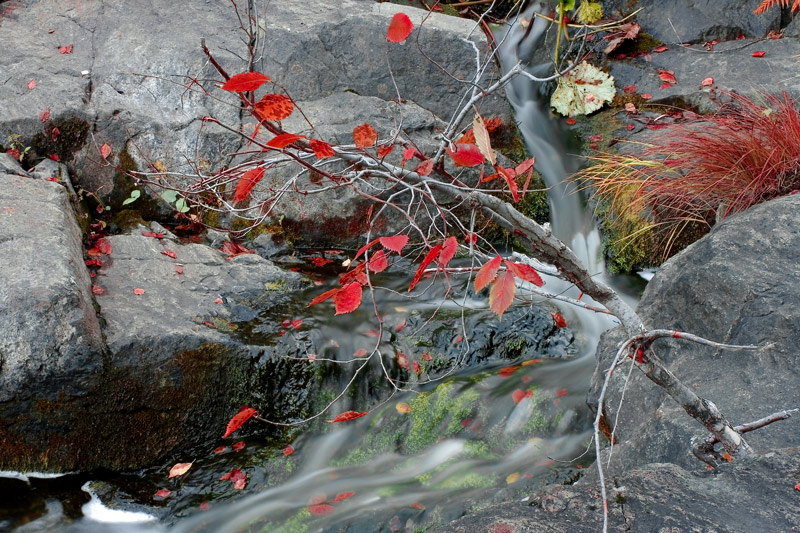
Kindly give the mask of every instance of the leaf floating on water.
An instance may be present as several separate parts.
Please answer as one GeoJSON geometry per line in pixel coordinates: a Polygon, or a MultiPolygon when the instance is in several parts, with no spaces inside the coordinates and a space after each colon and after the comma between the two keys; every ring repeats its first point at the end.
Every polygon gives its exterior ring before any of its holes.
{"type": "Polygon", "coordinates": [[[319,517],[327,516],[335,511],[334,507],[328,504],[320,504],[314,505],[308,507],[309,512],[314,516],[319,517]]]}
{"type": "Polygon", "coordinates": [[[348,491],[340,493],[331,501],[333,502],[337,502],[344,501],[352,497],[355,493],[356,492],[351,491],[348,491]]]}
{"type": "Polygon", "coordinates": [[[178,463],[173,466],[170,470],[169,474],[169,478],[181,476],[185,474],[191,467],[194,463],[178,463]]]}

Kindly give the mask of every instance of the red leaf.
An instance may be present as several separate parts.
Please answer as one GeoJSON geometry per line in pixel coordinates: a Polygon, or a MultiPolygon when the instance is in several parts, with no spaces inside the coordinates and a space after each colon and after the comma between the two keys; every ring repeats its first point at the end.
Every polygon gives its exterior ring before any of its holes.
{"type": "Polygon", "coordinates": [[[320,257],[313,257],[312,259],[311,257],[311,261],[316,267],[321,267],[333,262],[333,260],[328,258],[320,257]]]}
{"type": "Polygon", "coordinates": [[[516,175],[516,170],[512,169],[507,169],[498,164],[494,167],[498,173],[506,182],[512,195],[513,199],[515,203],[519,202],[520,198],[518,191],[518,186],[515,179],[516,175]]]}
{"type": "Polygon", "coordinates": [[[357,252],[353,259],[354,261],[360,257],[363,253],[374,245],[379,242],[380,239],[373,239],[375,240],[371,241],[360,248],[357,252]]]}
{"type": "Polygon", "coordinates": [[[327,421],[329,423],[335,423],[344,422],[359,418],[364,416],[369,413],[366,411],[362,412],[358,412],[350,410],[339,414],[331,420],[327,421]]]}
{"type": "Polygon", "coordinates": [[[221,87],[224,90],[232,92],[237,92],[254,91],[267,82],[271,81],[269,77],[257,72],[247,72],[234,75],[221,87]]]}
{"type": "Polygon", "coordinates": [[[532,157],[520,163],[515,169],[516,176],[523,174],[532,168],[535,163],[535,157],[532,157]]]}
{"type": "Polygon", "coordinates": [[[512,271],[515,276],[520,279],[531,283],[539,287],[543,286],[544,284],[543,280],[533,267],[525,264],[517,264],[510,261],[505,261],[505,265],[508,270],[512,271]]]}
{"type": "Polygon", "coordinates": [[[103,295],[105,291],[103,288],[98,285],[92,285],[92,293],[96,295],[103,295]]]}
{"type": "Polygon", "coordinates": [[[520,366],[516,365],[515,366],[511,366],[502,368],[498,373],[498,376],[505,378],[509,377],[515,372],[521,368],[520,366]]]}
{"type": "Polygon", "coordinates": [[[476,144],[455,144],[455,150],[451,150],[448,146],[447,151],[448,155],[452,158],[456,166],[461,167],[472,167],[477,166],[483,163],[485,158],[476,144]]]}
{"type": "Polygon", "coordinates": [[[554,312],[553,311],[552,316],[558,328],[562,328],[567,327],[567,323],[563,316],[559,313],[558,312],[554,312]]]}
{"type": "Polygon", "coordinates": [[[419,362],[417,361],[413,361],[412,364],[412,370],[418,375],[422,374],[421,373],[421,367],[419,362]]]}
{"type": "Polygon", "coordinates": [[[327,143],[321,140],[315,139],[310,139],[309,143],[317,159],[322,159],[334,156],[335,152],[331,146],[327,143]]]}
{"type": "Polygon", "coordinates": [[[267,146],[278,149],[282,149],[300,139],[306,138],[301,135],[297,135],[289,133],[284,133],[275,137],[266,143],[267,146]]]}
{"type": "Polygon", "coordinates": [[[174,251],[166,250],[162,250],[161,253],[162,254],[174,259],[176,258],[176,255],[174,251]]]}
{"type": "Polygon", "coordinates": [[[164,238],[164,234],[162,233],[148,232],[142,232],[142,236],[155,238],[158,239],[162,239],[164,238]]]}
{"type": "Polygon", "coordinates": [[[478,240],[478,238],[477,234],[473,233],[468,233],[465,238],[465,241],[469,244],[476,244],[478,240]]]}
{"type": "Polygon", "coordinates": [[[193,463],[178,463],[171,468],[169,472],[169,478],[171,478],[183,475],[190,469],[193,463]]]}
{"type": "Polygon", "coordinates": [[[714,84],[714,80],[713,77],[706,77],[701,83],[701,87],[708,87],[713,85],[714,84]]]}
{"type": "Polygon", "coordinates": [[[647,100],[652,99],[652,95],[648,93],[643,93],[639,96],[641,96],[641,98],[647,100]]]}
{"type": "Polygon", "coordinates": [[[239,490],[244,489],[246,485],[247,479],[246,473],[239,469],[240,468],[236,468],[228,473],[224,475],[220,478],[221,481],[225,481],[229,480],[233,482],[234,489],[239,490]]]}
{"type": "Polygon", "coordinates": [[[245,444],[244,441],[240,441],[232,445],[232,448],[234,452],[238,452],[245,448],[245,444]]]}
{"type": "Polygon", "coordinates": [[[72,54],[73,50],[73,46],[74,45],[70,44],[68,45],[59,47],[59,53],[62,54],[72,54]]]}
{"type": "Polygon", "coordinates": [[[377,150],[378,157],[382,159],[387,155],[393,151],[394,147],[394,145],[389,145],[387,146],[379,146],[377,150]]]}
{"type": "Polygon", "coordinates": [[[351,313],[359,307],[362,299],[362,288],[360,283],[356,282],[351,282],[342,288],[334,297],[335,313],[337,315],[351,313]]]}
{"type": "Polygon", "coordinates": [[[333,502],[337,502],[344,501],[352,497],[355,493],[356,492],[351,491],[348,491],[340,493],[331,501],[333,502]]]}
{"type": "Polygon", "coordinates": [[[28,90],[33,90],[36,86],[36,80],[32,80],[28,82],[27,87],[30,89],[28,90]]]}
{"type": "Polygon", "coordinates": [[[111,147],[107,144],[103,144],[100,148],[100,154],[103,159],[107,159],[111,153],[112,151],[111,147]]]}
{"type": "Polygon", "coordinates": [[[356,281],[364,286],[367,282],[365,274],[366,267],[366,263],[361,262],[352,270],[344,274],[340,275],[339,280],[340,285],[344,286],[353,281],[356,281]]]}
{"type": "Polygon", "coordinates": [[[166,489],[160,489],[160,490],[156,492],[154,496],[156,497],[163,498],[167,498],[171,493],[172,492],[166,489]]]}
{"type": "Polygon", "coordinates": [[[653,49],[653,52],[660,53],[667,51],[668,47],[664,45],[661,45],[653,49]]]}
{"type": "Polygon", "coordinates": [[[377,140],[377,133],[372,126],[365,122],[364,124],[355,127],[353,131],[353,137],[356,147],[360,149],[364,149],[373,146],[377,140]]]}
{"type": "Polygon", "coordinates": [[[415,153],[417,153],[416,149],[413,147],[409,147],[405,149],[404,148],[403,157],[403,164],[408,161],[414,157],[415,153]]]}
{"type": "Polygon", "coordinates": [[[292,100],[287,96],[279,94],[265,94],[260,101],[255,104],[255,110],[259,117],[264,120],[279,121],[289,117],[293,111],[294,107],[292,100]]]}
{"type": "Polygon", "coordinates": [[[512,393],[512,397],[515,403],[519,403],[522,399],[527,398],[531,398],[533,395],[533,391],[529,390],[530,391],[524,391],[517,389],[512,393]]]}
{"type": "Polygon", "coordinates": [[[46,109],[41,112],[40,113],[39,118],[42,123],[46,122],[50,117],[51,112],[50,109],[46,109]]]}
{"type": "Polygon", "coordinates": [[[289,456],[293,454],[295,450],[292,445],[287,445],[283,450],[282,452],[284,456],[289,456]]]}
{"type": "Polygon", "coordinates": [[[256,409],[245,407],[240,410],[240,412],[233,416],[227,425],[225,433],[222,438],[226,438],[241,427],[246,422],[255,415],[257,414],[256,409]]]}
{"type": "Polygon", "coordinates": [[[415,171],[418,174],[423,177],[430,175],[433,169],[434,163],[433,159],[426,159],[418,165],[415,171]]]}
{"type": "Polygon", "coordinates": [[[227,259],[229,260],[233,257],[243,254],[252,254],[256,252],[247,248],[232,241],[226,241],[221,245],[220,251],[228,255],[227,259]]]}
{"type": "Polygon", "coordinates": [[[383,237],[379,238],[380,243],[384,248],[395,252],[399,254],[401,253],[403,248],[407,245],[409,239],[408,235],[404,235],[403,234],[390,237],[383,237]]]}
{"type": "Polygon", "coordinates": [[[419,266],[411,282],[408,290],[409,292],[418,284],[422,277],[424,273],[424,271],[428,266],[435,258],[439,256],[442,246],[441,244],[437,244],[428,252],[422,262],[419,266]]]}
{"type": "Polygon", "coordinates": [[[299,330],[302,325],[302,319],[295,319],[290,322],[291,327],[295,330],[299,330]]]}
{"type": "Polygon", "coordinates": [[[427,352],[426,352],[422,354],[422,357],[424,361],[430,361],[432,360],[432,356],[427,352]]]}
{"type": "Polygon", "coordinates": [[[556,392],[556,396],[558,397],[562,397],[567,395],[568,394],[568,390],[566,389],[558,389],[556,392]]]}
{"type": "Polygon", "coordinates": [[[406,40],[413,28],[413,25],[409,17],[403,13],[398,13],[393,16],[387,32],[387,41],[395,43],[399,43],[406,40]]]}
{"type": "Polygon", "coordinates": [[[319,517],[325,516],[330,514],[334,512],[334,507],[328,504],[319,504],[317,505],[313,505],[308,507],[309,512],[314,516],[319,517]]]}
{"type": "Polygon", "coordinates": [[[237,203],[245,199],[254,187],[263,177],[265,171],[264,168],[254,168],[246,171],[238,181],[234,195],[234,203],[237,203]]]}
{"type": "Polygon", "coordinates": [[[492,284],[489,297],[489,306],[501,319],[503,314],[510,306],[513,301],[516,289],[515,279],[512,272],[506,271],[499,276],[492,284]]]}
{"type": "Polygon", "coordinates": [[[362,357],[366,356],[367,352],[364,348],[358,350],[354,353],[354,357],[362,357]]]}
{"type": "Polygon", "coordinates": [[[623,92],[627,94],[631,94],[636,92],[637,88],[636,89],[636,85],[628,85],[623,87],[623,92]]]}
{"type": "Polygon", "coordinates": [[[134,288],[133,291],[134,294],[138,296],[139,295],[143,295],[145,291],[141,288],[134,288]]]}
{"type": "Polygon", "coordinates": [[[451,236],[446,239],[443,246],[440,254],[437,259],[437,263],[442,267],[446,267],[455,255],[458,249],[458,243],[455,237],[451,236]]]}
{"type": "Polygon", "coordinates": [[[474,284],[476,293],[480,291],[495,279],[502,260],[501,256],[498,255],[490,261],[484,264],[477,273],[474,284]]]}
{"type": "Polygon", "coordinates": [[[60,156],[57,154],[51,154],[50,156],[49,154],[49,158],[57,162],[60,161],[60,156]]]}
{"type": "Polygon", "coordinates": [[[765,56],[766,52],[764,51],[756,51],[758,52],[754,52],[751,54],[753,58],[754,57],[759,58],[765,56]]]}
{"type": "Polygon", "coordinates": [[[373,254],[369,261],[368,267],[370,271],[377,273],[384,271],[388,266],[388,261],[385,254],[383,250],[377,250],[379,251],[373,254]]]}
{"type": "Polygon", "coordinates": [[[659,78],[664,81],[670,84],[676,84],[676,79],[674,75],[674,71],[670,70],[662,69],[658,69],[659,78]]]}

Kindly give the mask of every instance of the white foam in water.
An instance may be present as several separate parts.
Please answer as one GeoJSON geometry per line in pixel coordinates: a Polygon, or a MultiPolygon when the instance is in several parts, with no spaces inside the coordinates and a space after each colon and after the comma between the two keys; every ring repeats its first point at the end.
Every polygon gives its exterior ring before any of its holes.
{"type": "Polygon", "coordinates": [[[71,474],[69,473],[52,473],[30,472],[23,473],[15,471],[0,471],[0,477],[14,479],[18,479],[26,483],[30,481],[30,478],[51,479],[71,474]]]}
{"type": "Polygon", "coordinates": [[[87,481],[80,489],[86,492],[91,496],[91,500],[82,506],[82,512],[85,518],[98,522],[109,523],[131,523],[155,521],[156,517],[147,513],[112,509],[105,506],[94,492],[90,488],[91,481],[87,481]]]}

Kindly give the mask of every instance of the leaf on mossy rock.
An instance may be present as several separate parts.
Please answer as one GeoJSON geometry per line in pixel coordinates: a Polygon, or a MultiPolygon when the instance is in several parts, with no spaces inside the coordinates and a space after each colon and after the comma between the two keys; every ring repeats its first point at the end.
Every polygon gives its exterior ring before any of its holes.
{"type": "Polygon", "coordinates": [[[587,62],[582,63],[558,80],[558,86],[551,98],[551,106],[557,112],[564,116],[573,117],[581,115],[587,115],[602,108],[606,102],[611,102],[616,93],[613,76],[603,72],[587,62]]]}

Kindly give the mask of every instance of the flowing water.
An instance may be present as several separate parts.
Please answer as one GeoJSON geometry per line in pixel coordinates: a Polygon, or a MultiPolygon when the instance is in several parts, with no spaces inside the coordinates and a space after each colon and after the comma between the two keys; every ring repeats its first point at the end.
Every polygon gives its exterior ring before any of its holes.
{"type": "MultiPolygon", "coordinates": [[[[594,366],[594,352],[599,335],[614,323],[607,317],[566,305],[557,305],[571,327],[553,332],[548,308],[530,307],[508,312],[502,329],[481,300],[441,309],[439,304],[410,301],[398,291],[381,295],[380,307],[397,316],[386,322],[405,326],[402,336],[396,328],[381,350],[405,349],[410,359],[427,364],[422,353],[440,353],[439,372],[454,358],[469,363],[444,379],[389,396],[385,385],[370,385],[381,378],[381,367],[361,379],[354,398],[344,396],[337,411],[367,407],[359,402],[384,398],[366,417],[341,424],[314,423],[280,438],[255,435],[241,440],[243,448],[213,453],[211,449],[191,450],[160,467],[130,474],[98,473],[54,479],[0,480],[0,491],[34,503],[0,526],[16,526],[35,518],[17,531],[63,530],[86,531],[256,531],[273,532],[350,531],[354,532],[411,531],[452,520],[469,511],[503,500],[522,499],[544,483],[573,480],[593,458],[583,453],[589,444],[591,417],[583,401],[594,366]],[[219,477],[237,467],[247,474],[247,488],[238,491],[219,477]],[[191,470],[182,478],[166,479],[170,464],[195,460],[191,470]],[[161,487],[172,491],[167,498],[152,497],[161,487]],[[426,320],[438,308],[435,324],[426,320]],[[107,508],[105,501],[127,512],[107,508]],[[290,443],[294,453],[284,453],[290,443]]],[[[536,167],[549,187],[553,229],[599,276],[606,276],[599,255],[599,236],[573,187],[563,181],[580,162],[566,153],[564,135],[537,96],[538,86],[520,77],[507,91],[530,153],[536,155],[536,167]]],[[[330,318],[330,309],[304,308],[307,301],[326,287],[299,295],[295,306],[284,313],[303,320],[301,329],[289,333],[295,341],[340,360],[373,343],[369,313],[330,318]]],[[[515,59],[518,25],[506,41],[503,60],[507,68],[515,59]]],[[[577,292],[553,277],[545,277],[549,290],[579,296],[577,292]]],[[[525,46],[536,47],[543,31],[537,21],[525,46]]],[[[385,285],[408,283],[408,275],[402,273],[380,280],[385,285]]],[[[336,391],[348,375],[334,372],[327,382],[336,391]]],[[[436,302],[445,289],[438,285],[427,301],[436,302]]]]}

